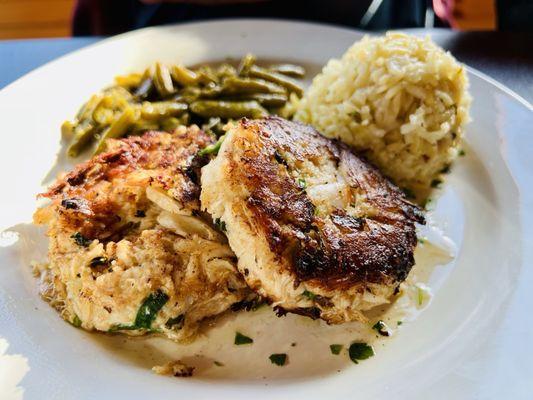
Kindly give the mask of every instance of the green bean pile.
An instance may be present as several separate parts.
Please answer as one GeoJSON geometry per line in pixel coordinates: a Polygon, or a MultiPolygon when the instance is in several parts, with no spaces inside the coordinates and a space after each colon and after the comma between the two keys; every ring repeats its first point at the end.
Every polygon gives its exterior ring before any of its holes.
{"type": "Polygon", "coordinates": [[[74,120],[63,122],[62,133],[70,142],[67,152],[70,157],[76,157],[86,149],[91,148],[95,154],[105,149],[107,139],[139,134],[149,130],[173,131],[179,125],[197,124],[205,131],[218,137],[224,134],[223,127],[228,121],[244,117],[258,118],[273,114],[289,117],[286,105],[292,96],[301,97],[304,91],[295,79],[304,78],[305,72],[301,66],[289,64],[282,64],[263,67],[257,65],[255,56],[247,54],[236,68],[226,63],[216,67],[206,66],[190,69],[180,65],[165,65],[159,62],[146,69],[143,74],[135,73],[116,77],[114,85],[91,97],[81,108],[74,120]]]}

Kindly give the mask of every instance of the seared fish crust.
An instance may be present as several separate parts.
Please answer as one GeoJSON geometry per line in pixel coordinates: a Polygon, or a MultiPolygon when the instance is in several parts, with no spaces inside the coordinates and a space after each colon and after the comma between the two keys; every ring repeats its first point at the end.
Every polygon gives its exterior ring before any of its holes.
{"type": "Polygon", "coordinates": [[[212,139],[196,127],[180,127],[174,133],[150,132],[138,137],[108,141],[108,151],[80,165],[57,181],[42,197],[51,198],[51,203],[35,212],[34,221],[38,224],[47,224],[49,240],[49,263],[41,267],[44,284],[43,295],[59,310],[65,319],[87,330],[118,331],[130,334],[160,332],[175,340],[190,340],[200,320],[223,312],[233,304],[242,300],[250,293],[235,267],[235,256],[227,244],[225,237],[212,226],[209,220],[205,221],[199,210],[199,167],[208,160],[196,157],[198,150],[211,143],[212,139]]]}
{"type": "Polygon", "coordinates": [[[225,223],[229,244],[238,257],[238,267],[250,287],[282,309],[324,319],[331,323],[365,319],[361,311],[386,302],[406,277],[414,263],[413,252],[417,242],[415,223],[425,223],[420,210],[406,199],[403,193],[366,162],[356,156],[343,144],[323,137],[312,127],[274,117],[260,120],[244,120],[230,129],[217,157],[203,168],[201,202],[204,209],[225,223]]]}

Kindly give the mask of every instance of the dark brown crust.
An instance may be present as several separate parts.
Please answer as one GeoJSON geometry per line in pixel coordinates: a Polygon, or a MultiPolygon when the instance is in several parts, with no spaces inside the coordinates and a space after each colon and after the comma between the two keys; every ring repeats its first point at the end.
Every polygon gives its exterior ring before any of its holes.
{"type": "MultiPolygon", "coordinates": [[[[201,168],[208,160],[201,160],[196,156],[199,149],[203,148],[213,141],[211,137],[196,128],[189,128],[183,133],[170,133],[154,131],[148,132],[141,136],[135,136],[109,142],[110,150],[76,166],[74,170],[64,176],[40,196],[52,199],[58,213],[62,215],[62,220],[68,229],[78,231],[89,239],[114,240],[116,236],[124,236],[136,224],[121,222],[120,211],[123,205],[117,201],[121,196],[110,196],[109,190],[101,191],[101,184],[106,181],[112,183],[115,195],[121,191],[121,184],[131,173],[143,171],[135,185],[146,187],[150,185],[167,191],[186,208],[198,212],[200,188],[198,177],[201,168]]],[[[134,196],[124,189],[124,195],[134,196]]],[[[142,215],[142,204],[138,204],[142,215]]],[[[139,200],[129,197],[127,200],[139,200]]]]}
{"type": "Polygon", "coordinates": [[[243,149],[241,154],[233,158],[230,163],[230,173],[234,181],[244,183],[250,194],[246,204],[254,216],[256,229],[260,229],[267,239],[270,249],[277,257],[280,264],[295,276],[295,286],[302,282],[310,282],[325,289],[345,289],[361,284],[395,284],[404,280],[414,263],[413,252],[417,242],[414,222],[424,223],[424,219],[418,207],[407,201],[403,193],[368,163],[354,155],[344,144],[324,138],[312,127],[274,117],[261,120],[243,120],[240,126],[253,136],[235,137],[236,146],[243,149]],[[315,216],[313,203],[306,193],[287,172],[288,165],[280,159],[280,154],[290,154],[294,162],[310,160],[316,164],[323,157],[329,157],[334,160],[353,192],[366,193],[368,203],[373,209],[372,215],[355,218],[339,208],[328,216],[315,216]]]}

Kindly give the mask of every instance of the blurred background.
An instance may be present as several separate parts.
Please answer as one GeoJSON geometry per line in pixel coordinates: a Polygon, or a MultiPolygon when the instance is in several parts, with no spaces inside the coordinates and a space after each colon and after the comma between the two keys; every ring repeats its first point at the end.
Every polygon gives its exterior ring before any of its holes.
{"type": "Polygon", "coordinates": [[[466,30],[533,31],[533,0],[166,0],[0,0],[0,39],[109,35],[147,26],[197,20],[236,17],[264,17],[287,18],[331,23],[363,29],[378,30],[395,28],[434,27],[448,27],[455,30],[466,30]]]}

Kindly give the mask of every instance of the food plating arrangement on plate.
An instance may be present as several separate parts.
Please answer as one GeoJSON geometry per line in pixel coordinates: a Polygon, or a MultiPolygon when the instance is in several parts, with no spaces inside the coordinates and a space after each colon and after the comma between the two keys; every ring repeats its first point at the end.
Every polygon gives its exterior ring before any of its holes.
{"type": "MultiPolygon", "coordinates": [[[[219,369],[232,364],[232,346],[247,346],[254,353],[254,339],[243,317],[231,343],[216,343],[208,334],[236,314],[261,314],[247,319],[266,330],[276,329],[276,319],[292,314],[291,324],[310,324],[309,335],[332,341],[317,351],[358,363],[374,355],[391,336],[401,335],[401,324],[430,302],[431,292],[423,280],[434,266],[454,255],[445,238],[428,239],[422,231],[425,211],[457,156],[464,154],[462,142],[470,101],[466,71],[454,58],[427,39],[390,32],[382,37],[366,37],[349,48],[342,58],[330,60],[305,92],[300,81],[306,75],[303,67],[288,63],[267,64],[248,53],[237,66],[227,63],[189,67],[156,62],[145,70],[116,77],[115,84],[95,94],[61,127],[67,155],[80,163],[62,174],[39,197],[49,200],[35,212],[34,223],[45,226],[49,242],[47,262],[34,264],[43,297],[71,325],[87,330],[130,335],[160,335],[183,344],[205,343],[188,363],[180,357],[152,368],[158,373],[182,376],[209,374],[205,358],[219,369]],[[213,352],[214,344],[227,350],[213,352]],[[321,320],[311,324],[304,319],[321,320]]],[[[309,338],[291,336],[283,347],[273,348],[264,362],[287,368],[300,368],[290,355],[309,338]]]]}
{"type": "Polygon", "coordinates": [[[47,64],[0,91],[5,140],[0,156],[3,186],[9,189],[0,211],[0,364],[28,399],[119,399],[191,397],[195,399],[381,399],[391,395],[404,399],[499,398],[528,392],[530,351],[527,312],[533,293],[528,287],[533,270],[524,267],[531,245],[531,162],[530,107],[503,86],[460,62],[425,35],[391,32],[369,36],[352,30],[292,21],[232,20],[183,24],[139,30],[105,40],[47,64]]]}

